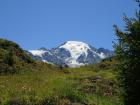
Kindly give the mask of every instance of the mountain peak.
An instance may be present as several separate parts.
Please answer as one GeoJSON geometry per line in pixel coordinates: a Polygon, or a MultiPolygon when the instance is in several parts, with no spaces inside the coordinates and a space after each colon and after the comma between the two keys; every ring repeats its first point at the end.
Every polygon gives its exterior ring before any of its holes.
{"type": "Polygon", "coordinates": [[[111,57],[109,56],[113,53],[109,51],[111,50],[103,49],[103,48],[98,50],[98,49],[95,48],[83,42],[79,41],[67,41],[58,47],[54,48],[50,50],[46,50],[46,48],[42,48],[38,50],[32,50],[28,51],[35,57],[33,58],[44,61],[49,62],[60,65],[65,65],[65,64],[69,66],[70,67],[76,67],[88,64],[98,63],[99,62],[103,59],[107,57],[111,57]]]}
{"type": "Polygon", "coordinates": [[[79,41],[67,41],[62,45],[60,47],[64,45],[68,45],[75,46],[75,45],[78,46],[84,46],[89,48],[89,45],[83,42],[79,41]]]}
{"type": "Polygon", "coordinates": [[[63,48],[69,51],[72,57],[73,58],[77,59],[81,54],[85,54],[87,57],[87,50],[90,49],[89,45],[83,42],[77,41],[68,41],[66,42],[58,48],[63,48]]]}
{"type": "Polygon", "coordinates": [[[37,50],[42,50],[46,51],[48,50],[44,47],[42,47],[39,49],[37,50]]]}
{"type": "Polygon", "coordinates": [[[60,46],[58,47],[60,48],[64,48],[68,50],[73,50],[84,51],[91,48],[90,47],[88,44],[87,44],[83,42],[77,41],[68,41],[66,42],[60,46]]]}

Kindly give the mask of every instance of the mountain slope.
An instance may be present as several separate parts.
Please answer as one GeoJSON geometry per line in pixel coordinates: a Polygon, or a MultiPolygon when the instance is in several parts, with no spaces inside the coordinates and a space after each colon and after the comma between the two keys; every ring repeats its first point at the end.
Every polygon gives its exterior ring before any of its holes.
{"type": "Polygon", "coordinates": [[[46,62],[48,62],[59,65],[68,65],[70,67],[78,67],[84,65],[97,63],[101,61],[103,59],[108,57],[113,56],[113,52],[109,50],[102,48],[97,49],[83,42],[75,41],[68,41],[58,47],[54,48],[50,50],[45,49],[47,48],[43,48],[36,50],[29,50],[31,56],[32,55],[34,59],[40,60],[46,62]]]}
{"type": "Polygon", "coordinates": [[[4,39],[0,39],[0,74],[3,73],[14,73],[18,71],[26,64],[34,63],[33,62],[34,60],[23,50],[21,49],[19,45],[11,41],[6,40],[4,39]]]}

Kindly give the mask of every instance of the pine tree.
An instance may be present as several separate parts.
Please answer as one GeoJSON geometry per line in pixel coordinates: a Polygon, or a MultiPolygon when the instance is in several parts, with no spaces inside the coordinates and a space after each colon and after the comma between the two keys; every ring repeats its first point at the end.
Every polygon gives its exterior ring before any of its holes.
{"type": "MultiPolygon", "coordinates": [[[[134,18],[128,18],[125,14],[124,19],[124,21],[126,26],[124,31],[120,30],[115,24],[115,30],[117,38],[117,42],[115,43],[115,47],[116,57],[118,58],[118,62],[119,80],[124,90],[124,95],[123,93],[124,99],[124,104],[127,105],[140,105],[140,11],[139,9],[136,13],[136,17],[134,18]]],[[[136,0],[139,4],[140,2],[139,0],[136,0]]]]}

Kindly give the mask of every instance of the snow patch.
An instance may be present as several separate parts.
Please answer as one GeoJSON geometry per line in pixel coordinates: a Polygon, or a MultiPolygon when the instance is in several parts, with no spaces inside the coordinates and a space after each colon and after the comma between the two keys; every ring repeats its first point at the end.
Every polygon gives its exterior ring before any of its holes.
{"type": "Polygon", "coordinates": [[[63,48],[69,51],[71,55],[71,57],[77,59],[81,54],[85,54],[87,56],[88,53],[87,52],[88,48],[89,50],[90,48],[88,45],[88,44],[82,42],[76,41],[68,41],[63,45],[58,48],[63,48]]]}
{"type": "Polygon", "coordinates": [[[88,44],[82,42],[76,41],[68,41],[63,45],[58,48],[63,48],[69,51],[71,55],[71,58],[69,59],[70,63],[69,61],[69,66],[74,66],[75,68],[75,65],[82,66],[80,65],[85,65],[78,62],[77,61],[78,57],[82,54],[85,54],[87,58],[88,52],[89,49],[90,51],[90,48],[88,44]]]}
{"type": "Polygon", "coordinates": [[[106,57],[106,55],[102,52],[99,54],[97,55],[99,55],[101,59],[105,59],[106,57]]]}
{"type": "Polygon", "coordinates": [[[38,56],[42,57],[43,54],[47,52],[48,51],[40,50],[30,50],[28,51],[34,55],[34,56],[38,56]]]}

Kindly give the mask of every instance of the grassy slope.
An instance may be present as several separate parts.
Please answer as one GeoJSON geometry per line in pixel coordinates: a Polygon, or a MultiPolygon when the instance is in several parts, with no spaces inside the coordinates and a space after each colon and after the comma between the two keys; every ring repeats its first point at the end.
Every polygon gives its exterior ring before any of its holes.
{"type": "Polygon", "coordinates": [[[19,45],[11,41],[3,39],[0,39],[0,74],[6,74],[11,73],[9,74],[16,73],[22,71],[23,67],[24,68],[26,67],[24,66],[33,65],[33,63],[35,63],[33,59],[29,56],[26,53],[26,52],[21,49],[19,45]]]}
{"type": "Polygon", "coordinates": [[[114,60],[110,62],[109,60],[108,60],[96,65],[91,65],[78,68],[63,68],[63,69],[44,63],[33,61],[16,43],[9,41],[1,39],[0,40],[0,70],[2,74],[0,76],[0,105],[121,105],[121,104],[118,97],[119,97],[119,92],[115,75],[115,71],[113,69],[115,64],[114,60]],[[12,53],[12,57],[8,55],[12,53]],[[11,71],[9,72],[7,74],[7,71],[11,71]],[[7,58],[9,59],[7,62],[7,58]]]}
{"type": "Polygon", "coordinates": [[[69,68],[61,70],[50,65],[49,65],[42,67],[46,69],[38,70],[40,71],[36,70],[25,72],[22,74],[6,75],[0,76],[0,100],[2,104],[6,104],[13,103],[13,105],[17,102],[18,104],[16,105],[19,105],[19,103],[25,103],[29,105],[36,105],[34,104],[41,105],[68,105],[71,103],[78,103],[75,105],[80,105],[84,104],[91,105],[103,105],[121,105],[118,100],[118,96],[116,83],[114,71],[110,70],[101,70],[99,71],[91,69],[91,67],[83,67],[75,69],[71,69],[69,68]],[[97,76],[99,79],[99,81],[96,80],[97,76]],[[113,86],[109,84],[113,83],[113,86]]]}

